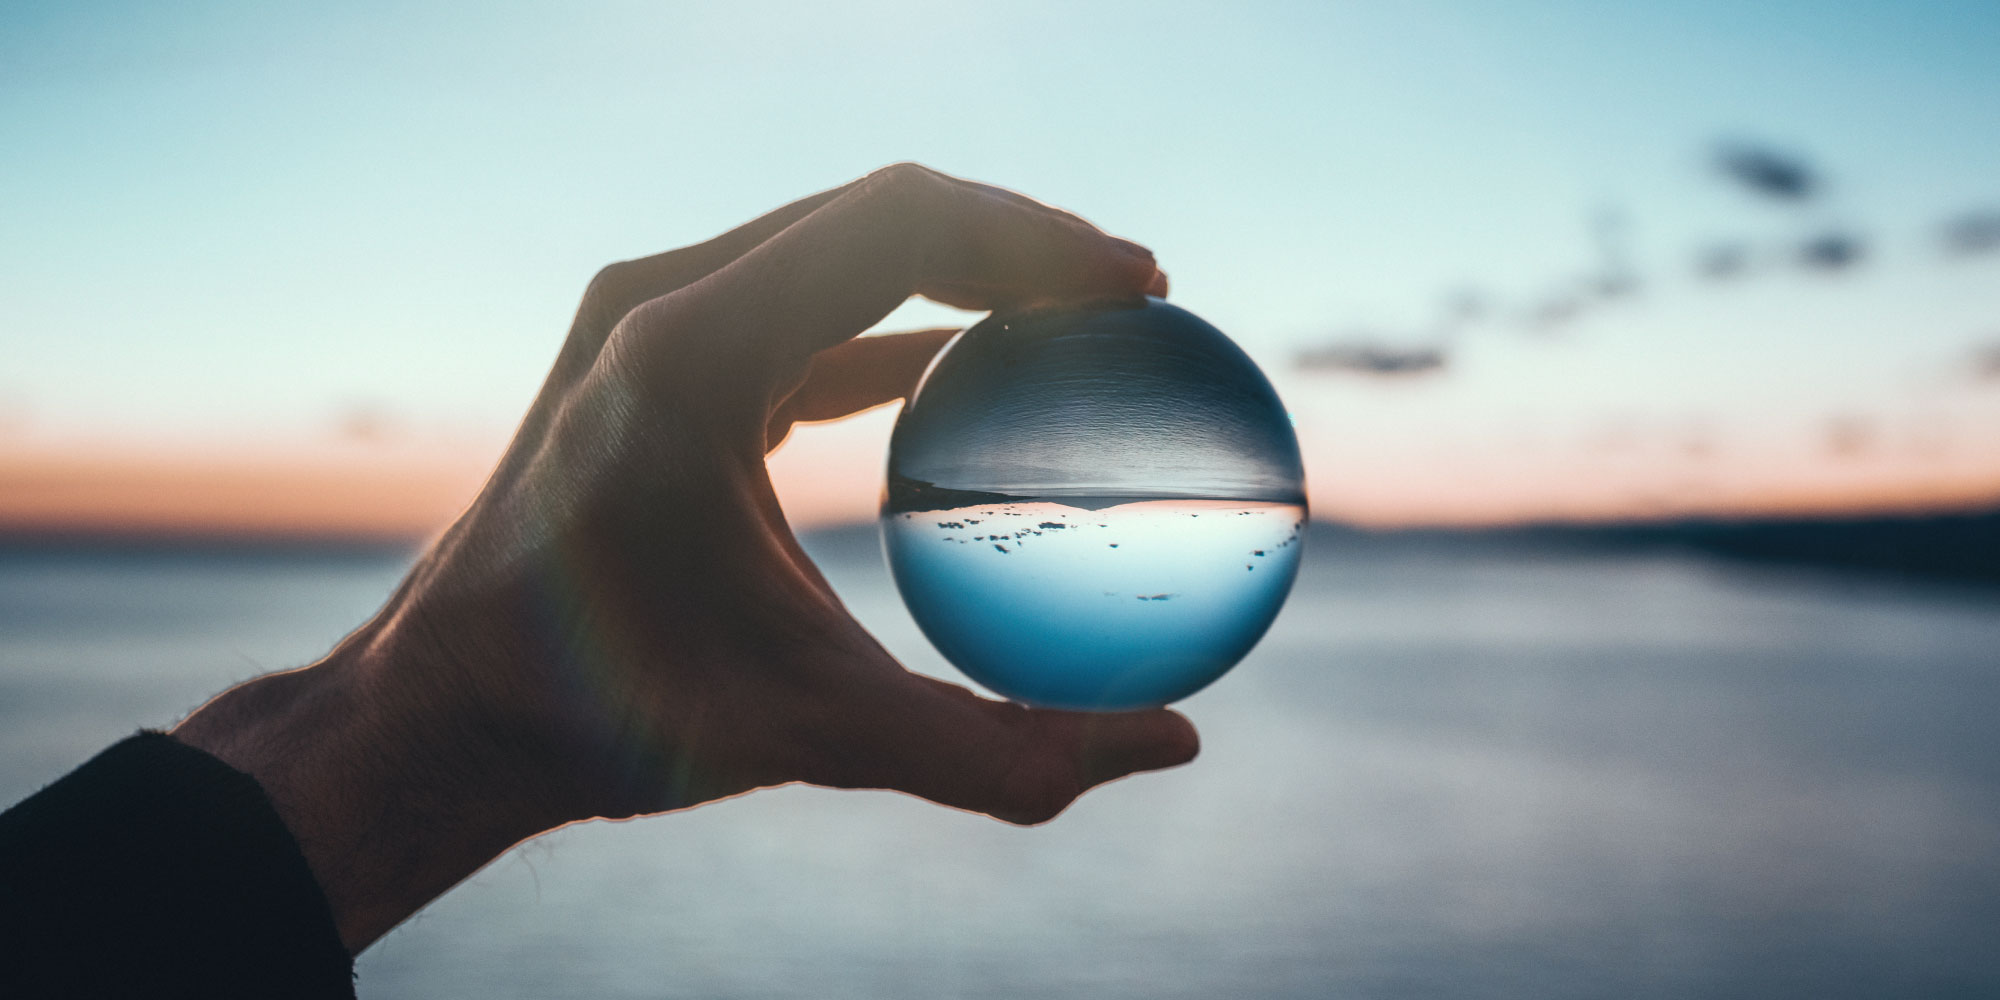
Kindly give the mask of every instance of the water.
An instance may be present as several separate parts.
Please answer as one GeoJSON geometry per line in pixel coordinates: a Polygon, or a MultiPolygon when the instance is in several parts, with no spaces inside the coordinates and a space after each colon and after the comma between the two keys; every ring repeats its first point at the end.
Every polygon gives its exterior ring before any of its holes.
{"type": "MultiPolygon", "coordinates": [[[[1193,765],[1096,789],[1051,825],[1024,830],[888,793],[784,788],[648,821],[569,828],[503,857],[371,949],[359,961],[361,997],[1003,998],[1648,997],[1991,997],[2000,989],[2000,609],[1995,592],[1751,568],[1691,556],[1573,553],[1366,540],[1314,531],[1290,601],[1261,643],[1226,678],[1179,704],[1202,730],[1203,754],[1193,765]]],[[[137,726],[168,724],[224,684],[318,654],[385,599],[404,567],[402,557],[0,552],[0,803],[16,800],[137,726]]],[[[848,608],[913,670],[956,677],[904,611],[872,527],[805,540],[848,608]]]]}
{"type": "Polygon", "coordinates": [[[915,620],[940,652],[980,684],[1001,695],[1030,704],[1077,709],[1123,709],[1161,705],[1189,696],[1218,678],[1250,650],[1275,618],[1292,584],[1300,559],[1305,511],[1300,505],[1223,500],[1128,501],[1113,497],[1085,507],[1059,502],[1015,502],[888,514],[883,521],[885,545],[898,587],[915,620]]]}

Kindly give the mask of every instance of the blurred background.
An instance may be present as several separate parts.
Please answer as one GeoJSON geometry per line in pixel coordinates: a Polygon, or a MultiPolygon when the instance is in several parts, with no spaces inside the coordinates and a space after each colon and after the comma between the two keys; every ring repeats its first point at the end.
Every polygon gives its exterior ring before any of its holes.
{"type": "MultiPolygon", "coordinates": [[[[1098,791],[1052,827],[1020,831],[885,795],[786,789],[659,821],[570,829],[506,857],[362,957],[361,995],[1309,996],[1996,995],[2000,985],[2000,740],[2000,248],[2000,8],[1984,3],[777,4],[356,3],[333,6],[14,0],[0,15],[0,792],[11,803],[138,725],[167,725],[226,683],[310,660],[377,606],[422,543],[470,499],[541,380],[584,285],[601,264],[698,241],[784,202],[901,159],[1022,190],[1155,249],[1181,303],[1219,325],[1266,368],[1296,419],[1317,519],[1293,606],[1235,674],[1185,704],[1207,740],[1196,766],[1098,791]]],[[[786,509],[852,610],[915,669],[953,675],[912,626],[882,568],[871,525],[892,409],[797,433],[772,460],[786,509]]],[[[883,328],[970,322],[967,314],[916,301],[883,328]]]]}

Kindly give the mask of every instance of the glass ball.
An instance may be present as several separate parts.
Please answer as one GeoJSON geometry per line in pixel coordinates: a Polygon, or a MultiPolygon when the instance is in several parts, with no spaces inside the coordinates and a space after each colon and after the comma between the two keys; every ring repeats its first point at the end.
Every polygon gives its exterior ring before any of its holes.
{"type": "Polygon", "coordinates": [[[941,353],[901,413],[893,430],[882,519],[885,549],[898,589],[917,623],[940,652],[972,679],[999,695],[1030,705],[1085,710],[1125,710],[1164,705],[1194,693],[1224,674],[1252,648],[1276,616],[1297,573],[1307,512],[1301,459],[1290,419],[1268,380],[1240,348],[1196,315],[1156,298],[990,317],[960,335],[941,353]]]}

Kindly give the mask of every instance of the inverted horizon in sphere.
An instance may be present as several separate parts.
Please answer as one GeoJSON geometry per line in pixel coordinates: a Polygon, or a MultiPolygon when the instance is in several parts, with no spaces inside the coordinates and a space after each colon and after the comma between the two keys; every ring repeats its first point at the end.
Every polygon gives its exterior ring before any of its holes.
{"type": "Polygon", "coordinates": [[[1304,474],[1289,416],[1262,373],[1233,342],[1195,315],[1158,299],[1139,299],[1087,309],[993,316],[954,341],[907,405],[892,442],[891,490],[900,483],[1019,496],[1159,496],[1302,502],[1304,474]]]}

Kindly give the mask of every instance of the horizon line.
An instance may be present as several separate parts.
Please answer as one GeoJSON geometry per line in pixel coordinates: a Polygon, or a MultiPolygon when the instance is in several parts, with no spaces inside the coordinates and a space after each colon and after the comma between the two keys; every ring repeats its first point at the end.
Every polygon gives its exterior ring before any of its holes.
{"type": "MultiPolygon", "coordinates": [[[[278,553],[419,553],[443,530],[413,532],[388,530],[282,529],[264,526],[71,525],[0,524],[0,556],[24,552],[98,550],[126,552],[278,553]]],[[[1440,534],[1491,535],[1540,530],[1601,531],[1695,525],[1855,524],[1888,521],[1922,521],[2000,515],[2000,496],[1978,503],[1813,510],[1678,511],[1646,515],[1530,517],[1485,521],[1439,521],[1432,523],[1378,524],[1315,514],[1308,519],[1314,527],[1378,536],[1440,534]]],[[[878,527],[878,517],[815,522],[793,527],[799,537],[847,533],[878,527]]]]}

